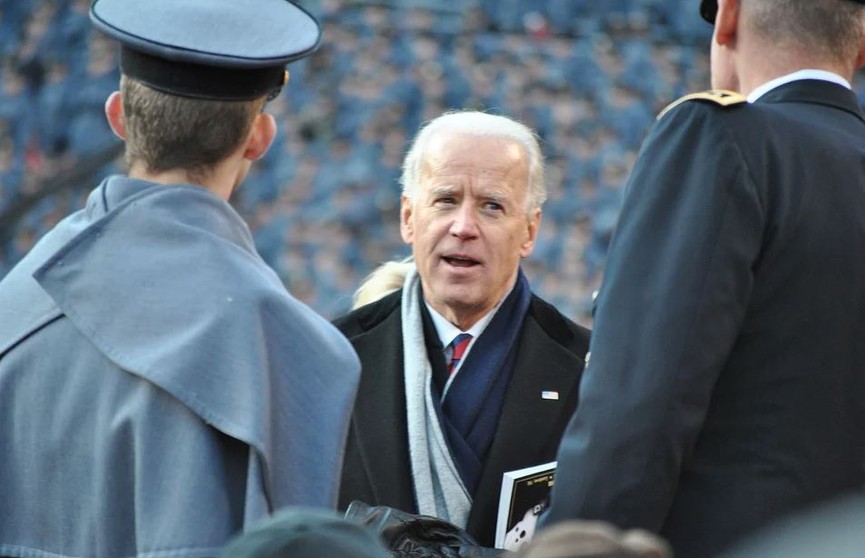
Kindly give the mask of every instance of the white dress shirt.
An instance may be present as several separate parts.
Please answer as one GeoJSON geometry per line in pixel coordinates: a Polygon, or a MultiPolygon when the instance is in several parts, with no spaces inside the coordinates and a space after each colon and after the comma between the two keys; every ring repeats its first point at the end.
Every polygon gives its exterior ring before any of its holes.
{"type": "Polygon", "coordinates": [[[820,80],[835,83],[843,86],[848,89],[852,89],[851,84],[843,77],[830,71],[813,69],[804,69],[780,77],[772,80],[754,89],[747,97],[748,103],[753,103],[768,92],[788,83],[801,80],[820,80]]]}
{"type": "Polygon", "coordinates": [[[432,307],[428,302],[424,301],[430,313],[435,328],[443,347],[447,347],[457,336],[463,333],[471,334],[472,338],[468,345],[459,362],[448,379],[443,391],[442,398],[443,401],[453,380],[457,375],[477,339],[483,332],[489,324],[497,312],[503,302],[514,288],[515,283],[499,302],[470,328],[466,331],[461,330],[445,318],[432,307]]]}

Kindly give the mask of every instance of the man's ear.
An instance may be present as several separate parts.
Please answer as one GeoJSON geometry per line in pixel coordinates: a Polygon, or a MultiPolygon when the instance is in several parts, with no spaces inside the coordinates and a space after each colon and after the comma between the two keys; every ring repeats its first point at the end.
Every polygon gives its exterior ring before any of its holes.
{"type": "Polygon", "coordinates": [[[255,117],[245,144],[243,155],[245,159],[251,160],[256,160],[262,157],[267,151],[275,138],[276,132],[276,123],[274,118],[271,114],[265,113],[260,113],[255,117]]]}
{"type": "Polygon", "coordinates": [[[542,210],[538,207],[529,214],[527,222],[527,237],[521,245],[520,255],[523,259],[531,254],[537,241],[537,237],[542,219],[542,210]]]}
{"type": "Polygon", "coordinates": [[[856,68],[857,70],[865,67],[865,40],[860,45],[856,62],[856,68]]]}
{"type": "Polygon", "coordinates": [[[739,0],[718,0],[718,10],[715,22],[714,39],[720,46],[729,46],[735,41],[740,17],[740,4],[739,0]]]}
{"type": "Polygon", "coordinates": [[[407,244],[412,244],[414,235],[414,227],[412,219],[412,200],[405,195],[402,195],[401,199],[400,220],[400,231],[403,241],[407,244]]]}
{"type": "Polygon", "coordinates": [[[122,140],[126,141],[126,135],[125,116],[123,110],[122,97],[119,91],[114,91],[107,99],[105,103],[104,110],[110,128],[117,137],[122,140]]]}

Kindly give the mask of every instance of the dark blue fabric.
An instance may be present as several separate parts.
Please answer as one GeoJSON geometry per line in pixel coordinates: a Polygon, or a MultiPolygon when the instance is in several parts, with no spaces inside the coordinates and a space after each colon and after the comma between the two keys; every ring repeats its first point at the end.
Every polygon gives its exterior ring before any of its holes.
{"type": "Polygon", "coordinates": [[[623,209],[610,247],[591,338],[591,360],[580,382],[578,408],[561,441],[548,524],[576,518],[608,521],[622,528],[645,528],[669,540],[677,558],[709,558],[769,522],[849,489],[865,487],[865,343],[861,343],[865,325],[865,233],[865,116],[854,93],[837,84],[801,79],[778,87],[754,102],[728,106],[697,100],[682,103],[665,114],[650,132],[627,183],[623,209]]]}
{"type": "Polygon", "coordinates": [[[531,293],[527,280],[520,269],[515,286],[487,327],[475,342],[453,382],[441,407],[440,419],[454,459],[467,490],[474,495],[482,471],[483,463],[494,436],[503,404],[506,390],[513,369],[516,352],[516,342],[529,306],[531,293]]]}

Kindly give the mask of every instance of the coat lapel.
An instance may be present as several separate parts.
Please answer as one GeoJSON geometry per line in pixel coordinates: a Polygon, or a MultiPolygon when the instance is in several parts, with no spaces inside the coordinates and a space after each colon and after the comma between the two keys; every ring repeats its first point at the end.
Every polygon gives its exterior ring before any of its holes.
{"type": "MultiPolygon", "coordinates": [[[[352,419],[349,454],[356,451],[374,497],[371,502],[381,505],[387,505],[408,511],[415,509],[410,470],[404,381],[403,376],[403,359],[400,305],[383,321],[370,330],[350,339],[362,361],[361,381],[352,419]]],[[[355,479],[360,471],[349,471],[355,479]]]]}
{"type": "Polygon", "coordinates": [[[539,323],[536,313],[546,311],[533,304],[532,311],[526,317],[519,343],[517,359],[496,431],[473,502],[468,528],[482,543],[492,545],[503,472],[531,466],[554,460],[561,435],[576,406],[579,382],[584,364],[583,360],[547,334],[539,323]],[[544,399],[541,394],[545,391],[558,393],[559,400],[544,399]]]}

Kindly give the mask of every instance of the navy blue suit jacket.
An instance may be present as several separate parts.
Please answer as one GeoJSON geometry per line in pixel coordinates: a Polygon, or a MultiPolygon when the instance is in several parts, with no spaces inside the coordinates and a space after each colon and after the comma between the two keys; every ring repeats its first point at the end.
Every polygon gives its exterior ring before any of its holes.
{"type": "Polygon", "coordinates": [[[723,106],[707,101],[684,102],[662,117],[646,140],[627,187],[625,203],[610,250],[605,280],[598,299],[589,365],[584,376],[578,410],[563,439],[558,455],[559,466],[548,523],[570,518],[591,518],[660,532],[671,541],[677,558],[708,558],[733,541],[778,516],[865,483],[865,118],[852,91],[825,81],[803,80],[778,87],[753,104],[723,106]]]}

